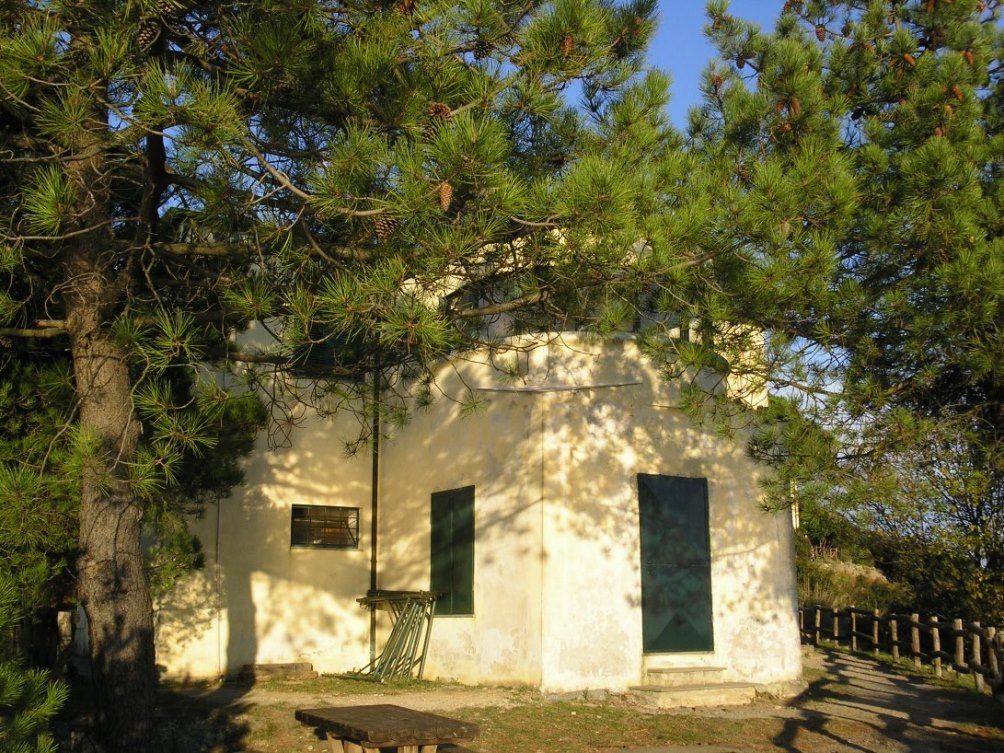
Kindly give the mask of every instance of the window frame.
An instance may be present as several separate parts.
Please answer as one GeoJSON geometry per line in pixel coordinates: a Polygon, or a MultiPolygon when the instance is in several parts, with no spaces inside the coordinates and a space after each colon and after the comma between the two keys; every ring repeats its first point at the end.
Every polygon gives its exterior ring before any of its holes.
{"type": "Polygon", "coordinates": [[[293,504],[290,511],[290,549],[358,550],[360,545],[360,523],[361,511],[359,507],[335,505],[293,504]],[[297,540],[297,521],[313,524],[306,526],[301,525],[301,534],[308,534],[313,530],[338,529],[340,523],[346,533],[344,540],[333,540],[329,541],[319,540],[297,540]],[[324,511],[328,514],[322,514],[312,517],[309,512],[324,511]],[[297,511],[306,511],[308,515],[297,517],[297,511]]]}

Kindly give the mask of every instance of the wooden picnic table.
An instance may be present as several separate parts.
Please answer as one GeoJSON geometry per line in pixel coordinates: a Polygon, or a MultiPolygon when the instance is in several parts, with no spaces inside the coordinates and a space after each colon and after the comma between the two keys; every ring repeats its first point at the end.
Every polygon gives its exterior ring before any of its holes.
{"type": "Polygon", "coordinates": [[[458,753],[467,749],[456,747],[455,743],[470,741],[480,733],[476,724],[389,704],[297,709],[294,716],[298,721],[322,729],[326,734],[332,753],[380,753],[385,750],[400,753],[431,753],[453,751],[458,753]]]}

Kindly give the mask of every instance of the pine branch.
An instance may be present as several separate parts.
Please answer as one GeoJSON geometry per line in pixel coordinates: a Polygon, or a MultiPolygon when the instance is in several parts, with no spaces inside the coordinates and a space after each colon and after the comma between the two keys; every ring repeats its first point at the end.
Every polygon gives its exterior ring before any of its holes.
{"type": "Polygon", "coordinates": [[[512,311],[547,300],[548,296],[544,290],[507,301],[495,304],[477,307],[467,307],[453,312],[454,318],[467,318],[483,316],[491,316],[512,311]]]}
{"type": "Polygon", "coordinates": [[[178,256],[212,256],[216,257],[245,254],[249,252],[250,248],[233,243],[221,242],[163,242],[150,245],[153,251],[178,256]]]}
{"type": "Polygon", "coordinates": [[[65,322],[58,320],[36,320],[34,328],[0,328],[0,337],[37,338],[46,339],[61,336],[67,334],[65,322]]]}

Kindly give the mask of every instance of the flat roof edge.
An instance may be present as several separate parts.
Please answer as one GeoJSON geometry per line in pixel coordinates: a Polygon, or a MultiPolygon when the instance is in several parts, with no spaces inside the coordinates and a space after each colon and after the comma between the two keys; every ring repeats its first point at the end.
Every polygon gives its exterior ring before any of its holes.
{"type": "Polygon", "coordinates": [[[476,387],[474,391],[483,392],[522,393],[536,393],[578,391],[594,389],[634,386],[642,384],[641,380],[633,381],[596,383],[572,385],[564,384],[553,384],[489,387],[476,387]]]}

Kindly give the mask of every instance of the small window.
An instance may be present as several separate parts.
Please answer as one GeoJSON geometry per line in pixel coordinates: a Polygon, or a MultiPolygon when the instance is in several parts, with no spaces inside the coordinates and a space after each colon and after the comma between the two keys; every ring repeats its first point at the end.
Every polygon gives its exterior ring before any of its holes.
{"type": "Polygon", "coordinates": [[[337,548],[358,548],[359,528],[359,508],[304,505],[293,505],[291,516],[291,546],[298,547],[337,548]]]}

